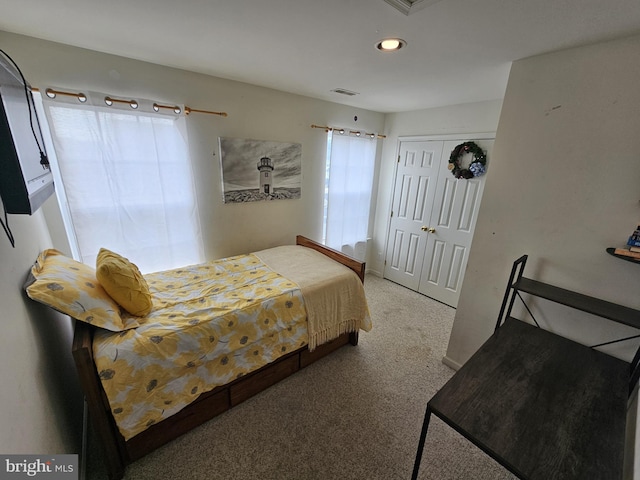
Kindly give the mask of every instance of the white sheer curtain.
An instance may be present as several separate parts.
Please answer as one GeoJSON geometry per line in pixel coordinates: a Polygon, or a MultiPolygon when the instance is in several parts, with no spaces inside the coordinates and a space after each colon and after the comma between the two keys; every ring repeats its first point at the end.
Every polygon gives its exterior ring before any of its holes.
{"type": "Polygon", "coordinates": [[[329,131],[328,147],[329,153],[327,172],[325,231],[324,244],[362,260],[366,257],[366,244],[369,228],[369,220],[377,141],[368,137],[358,137],[329,131]]]}
{"type": "Polygon", "coordinates": [[[155,113],[148,102],[138,102],[136,111],[130,105],[98,106],[104,96],[94,95],[83,104],[74,99],[67,101],[45,99],[45,108],[55,151],[55,159],[63,185],[55,186],[63,195],[62,207],[71,225],[67,225],[67,231],[75,256],[84,263],[94,265],[99,248],[105,247],[130,259],[145,273],[201,262],[204,258],[194,184],[188,151],[185,117],[174,114],[155,113]]]}

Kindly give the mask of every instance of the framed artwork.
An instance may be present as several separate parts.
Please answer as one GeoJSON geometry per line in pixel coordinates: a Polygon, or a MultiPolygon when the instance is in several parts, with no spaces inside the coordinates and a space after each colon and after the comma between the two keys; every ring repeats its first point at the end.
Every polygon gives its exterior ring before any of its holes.
{"type": "Polygon", "coordinates": [[[241,203],[267,200],[290,199],[298,199],[301,195],[301,144],[245,139],[219,137],[220,158],[222,171],[223,193],[224,203],[241,203]]]}

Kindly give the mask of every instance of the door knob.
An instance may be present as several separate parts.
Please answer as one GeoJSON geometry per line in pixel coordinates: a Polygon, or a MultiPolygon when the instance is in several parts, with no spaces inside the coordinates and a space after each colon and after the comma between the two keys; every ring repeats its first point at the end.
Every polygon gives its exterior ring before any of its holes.
{"type": "Polygon", "coordinates": [[[429,233],[435,233],[436,229],[432,227],[422,226],[421,229],[423,231],[427,231],[429,233]]]}

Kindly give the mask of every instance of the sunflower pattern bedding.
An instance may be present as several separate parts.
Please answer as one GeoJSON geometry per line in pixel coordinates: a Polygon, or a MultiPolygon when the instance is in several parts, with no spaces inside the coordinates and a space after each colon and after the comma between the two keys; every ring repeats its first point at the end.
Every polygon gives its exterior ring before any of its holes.
{"type": "Polygon", "coordinates": [[[145,275],[153,301],[153,310],[145,317],[137,319],[141,326],[120,332],[97,330],[93,345],[96,367],[119,429],[126,440],[184,408],[201,394],[257,369],[307,344],[308,340],[306,314],[302,293],[296,284],[272,270],[255,255],[248,254],[188,267],[145,275]]]}

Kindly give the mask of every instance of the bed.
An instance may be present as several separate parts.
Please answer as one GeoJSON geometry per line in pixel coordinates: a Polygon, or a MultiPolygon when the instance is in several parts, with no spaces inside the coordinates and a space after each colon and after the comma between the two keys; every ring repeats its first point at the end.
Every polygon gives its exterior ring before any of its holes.
{"type": "MultiPolygon", "coordinates": [[[[363,287],[365,264],[299,235],[295,245],[272,248],[202,264],[141,276],[134,265],[127,263],[126,277],[136,288],[127,285],[127,298],[123,298],[105,274],[100,255],[95,272],[53,250],[39,257],[25,286],[28,296],[76,319],[72,352],[91,421],[101,445],[108,474],[111,479],[122,478],[127,465],[208,420],[220,414],[346,344],[357,345],[359,330],[369,330],[371,325],[363,287]],[[56,270],[45,270],[45,261],[55,265],[56,270]]],[[[120,261],[129,262],[112,252],[105,251],[120,261]]]]}

